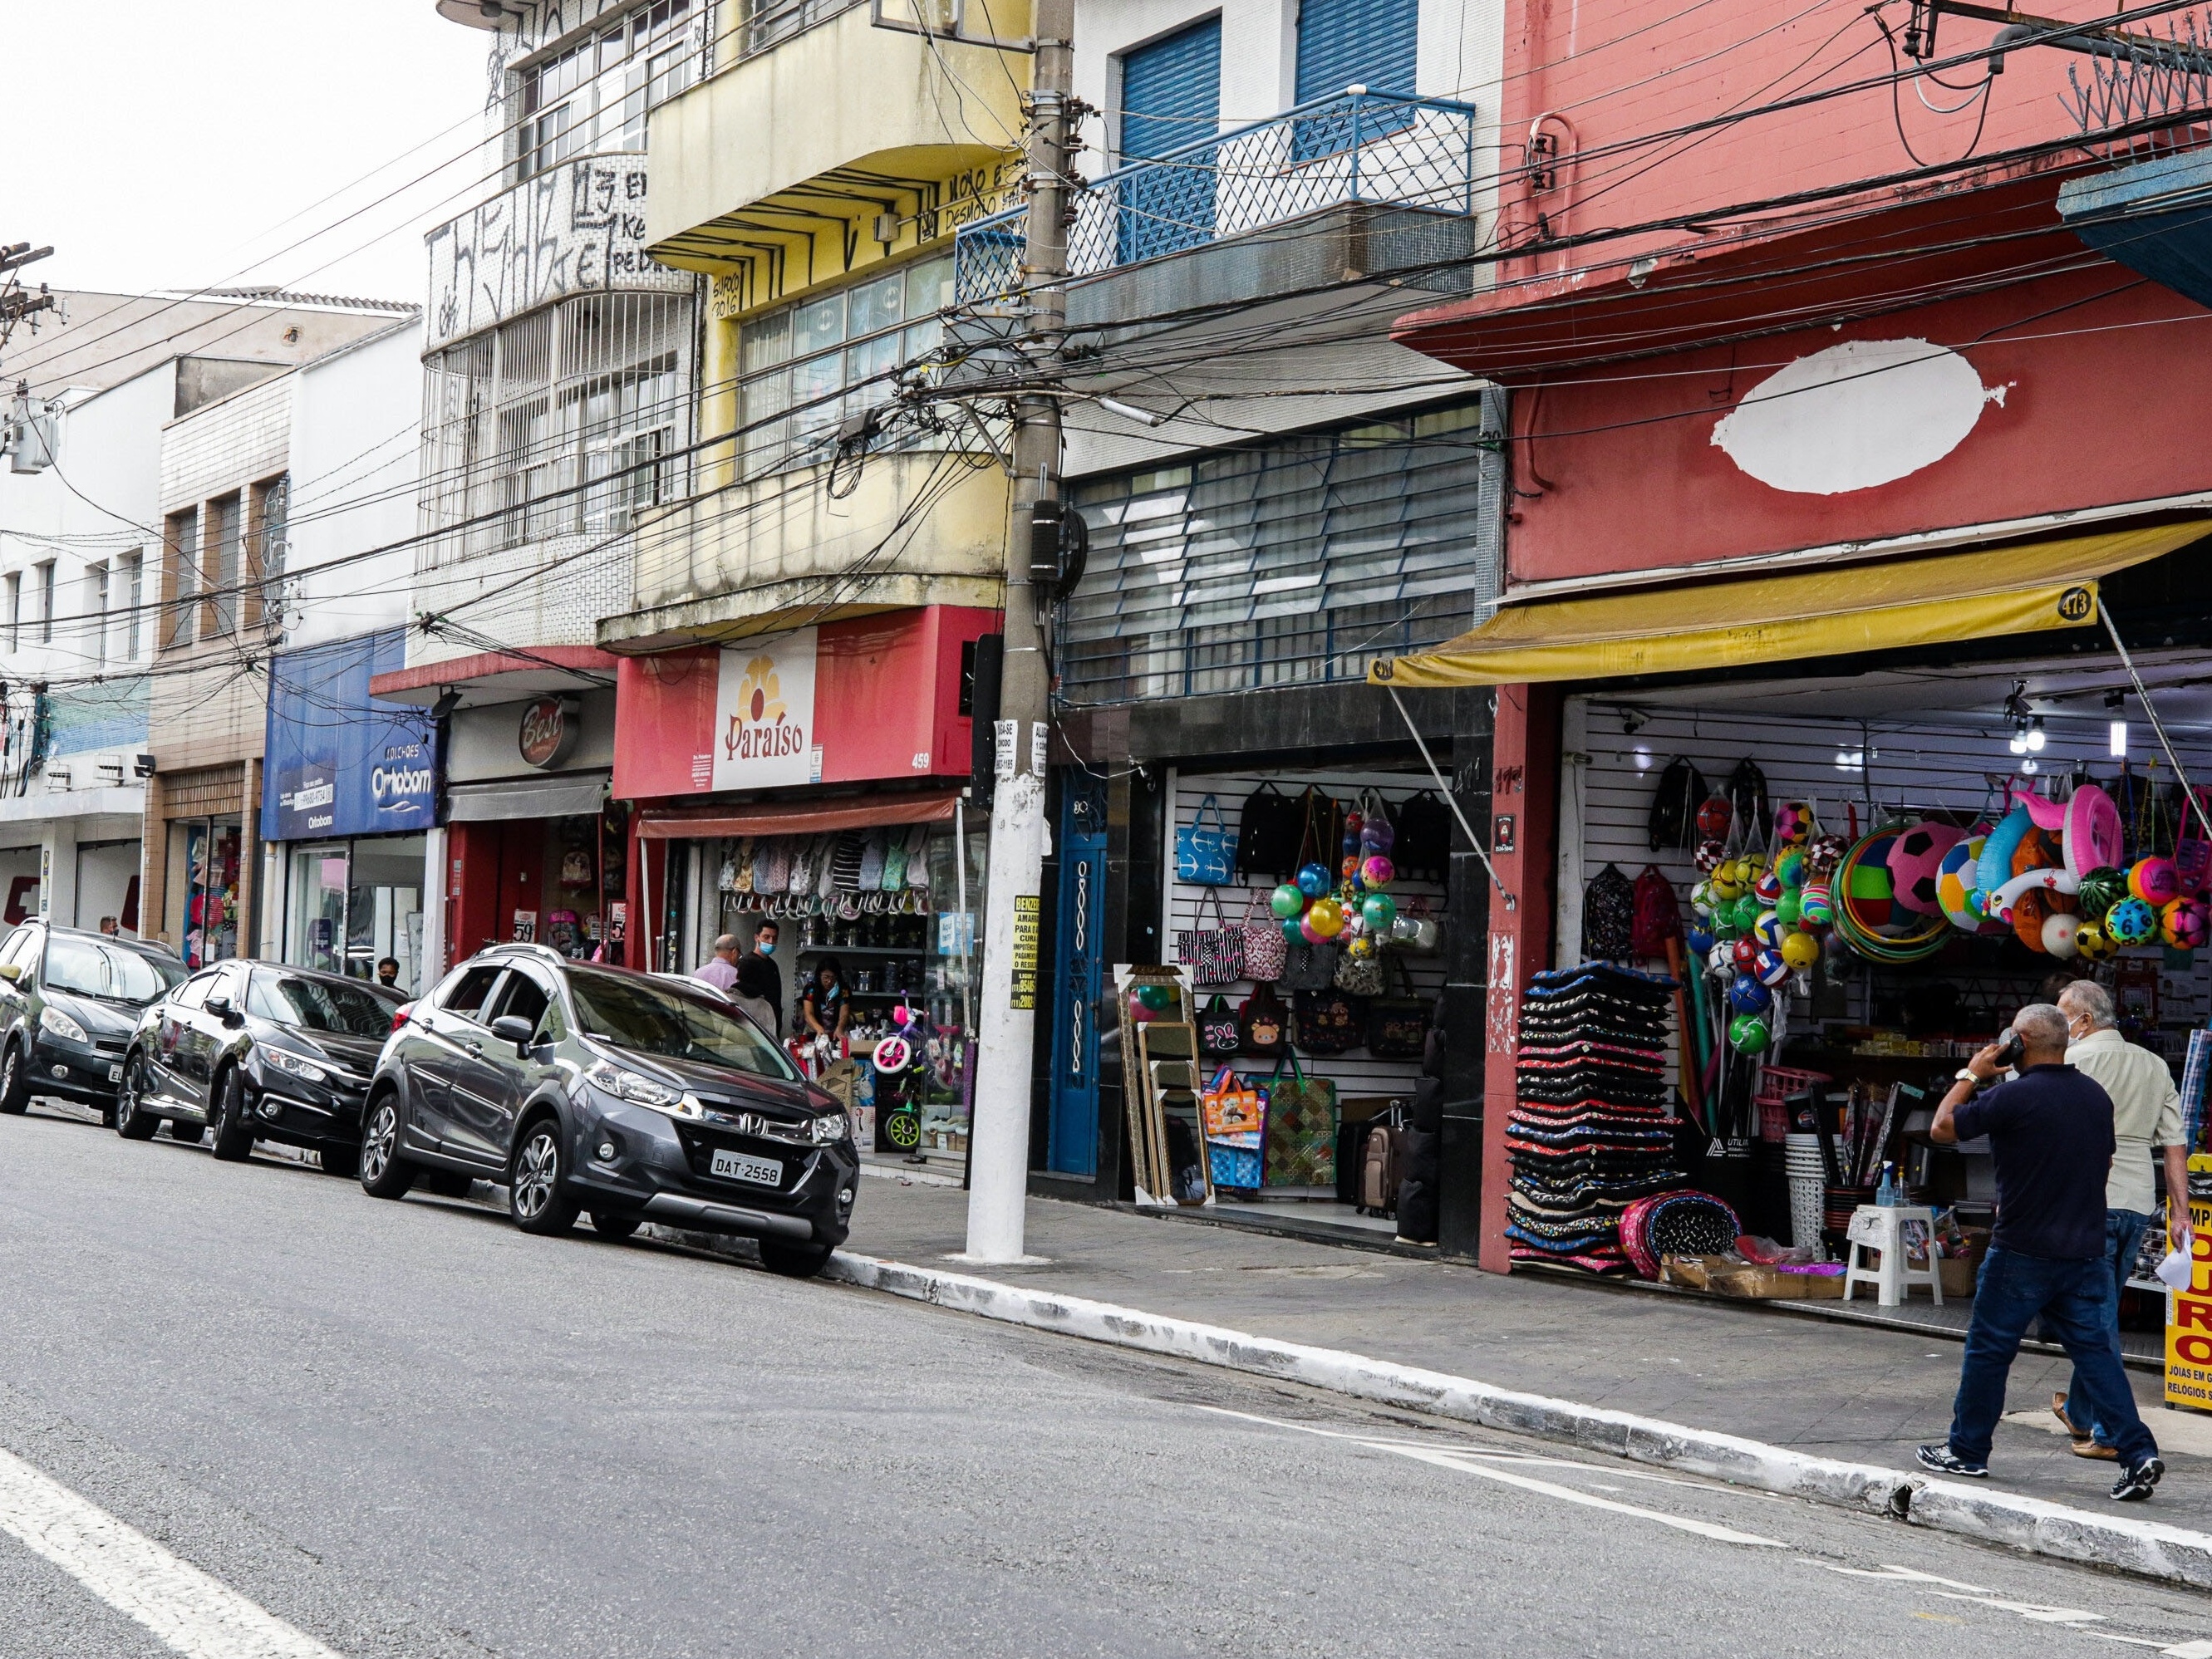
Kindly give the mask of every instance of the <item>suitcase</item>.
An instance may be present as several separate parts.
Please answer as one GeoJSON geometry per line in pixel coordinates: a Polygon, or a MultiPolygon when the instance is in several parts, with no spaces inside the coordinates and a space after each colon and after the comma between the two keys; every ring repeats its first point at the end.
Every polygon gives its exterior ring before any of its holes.
{"type": "Polygon", "coordinates": [[[1385,1121],[1370,1126],[1360,1167],[1359,1209],[1373,1216],[1395,1214],[1405,1167],[1407,1129],[1385,1121]]]}

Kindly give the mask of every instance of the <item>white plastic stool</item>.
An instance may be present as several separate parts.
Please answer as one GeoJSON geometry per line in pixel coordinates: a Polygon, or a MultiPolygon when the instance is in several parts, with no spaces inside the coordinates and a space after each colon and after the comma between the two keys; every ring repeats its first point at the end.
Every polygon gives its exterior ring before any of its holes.
{"type": "Polygon", "coordinates": [[[1851,1301],[1855,1285],[1863,1282],[1875,1285],[1879,1307],[1901,1306],[1911,1285],[1924,1285],[1930,1288],[1936,1305],[1942,1305],[1943,1296],[1933,1246],[1933,1212],[1926,1206],[1882,1206],[1863,1204],[1851,1216],[1847,1235],[1850,1248],[1842,1297],[1851,1301]],[[1909,1267],[1905,1237],[1905,1223],[1920,1222],[1929,1265],[1923,1270],[1909,1267]],[[1879,1267],[1862,1267],[1862,1251],[1868,1249],[1878,1249],[1881,1259],[1879,1267]]]}

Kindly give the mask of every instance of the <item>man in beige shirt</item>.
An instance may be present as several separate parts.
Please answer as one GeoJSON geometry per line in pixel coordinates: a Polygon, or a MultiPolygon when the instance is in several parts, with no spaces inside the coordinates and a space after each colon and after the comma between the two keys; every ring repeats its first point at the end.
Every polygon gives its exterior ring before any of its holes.
{"type": "MultiPolygon", "coordinates": [[[[2087,980],[2073,981],[2060,994],[2057,1004],[2069,1023],[2066,1062],[2100,1085],[2113,1102],[2116,1149],[2106,1182],[2106,1238],[2114,1288],[2108,1308],[2116,1331],[2120,1291],[2127,1282],[2156,1200],[2152,1148],[2158,1148],[2171,1195],[2168,1236],[2172,1249],[2187,1248],[2187,1168],[2179,1096],[2169,1066],[2162,1057],[2125,1042],[2117,1030],[2115,1001],[2106,988],[2087,980]]],[[[2067,1425],[2077,1456],[2111,1459],[2115,1455],[2099,1425],[2080,1425],[2067,1413],[2068,1394],[2053,1396],[2053,1408],[2067,1425]]]]}

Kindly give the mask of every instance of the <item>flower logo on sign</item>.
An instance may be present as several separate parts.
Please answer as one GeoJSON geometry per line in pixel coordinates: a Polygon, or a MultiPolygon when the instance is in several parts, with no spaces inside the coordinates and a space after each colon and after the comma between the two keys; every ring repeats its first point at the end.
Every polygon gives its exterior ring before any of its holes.
{"type": "Polygon", "coordinates": [[[787,721],[788,710],[782,697],[775,659],[763,653],[747,662],[738,689],[737,710],[731,717],[724,741],[727,753],[732,759],[750,759],[795,754],[804,743],[804,733],[796,721],[787,721]]]}

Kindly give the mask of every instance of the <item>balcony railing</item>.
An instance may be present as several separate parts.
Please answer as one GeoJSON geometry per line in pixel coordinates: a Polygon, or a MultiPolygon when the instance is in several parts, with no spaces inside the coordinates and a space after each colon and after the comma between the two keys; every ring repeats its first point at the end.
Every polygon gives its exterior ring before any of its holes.
{"type": "MultiPolygon", "coordinates": [[[[1081,277],[1189,249],[1350,203],[1388,204],[1471,216],[1475,204],[1475,108],[1460,102],[1355,91],[1300,106],[1269,119],[1224,133],[1104,174],[1079,196],[1068,243],[1068,273],[1081,277]]],[[[1026,207],[1017,207],[963,227],[957,235],[957,292],[962,303],[983,301],[1010,293],[1017,287],[1026,207]]]]}

